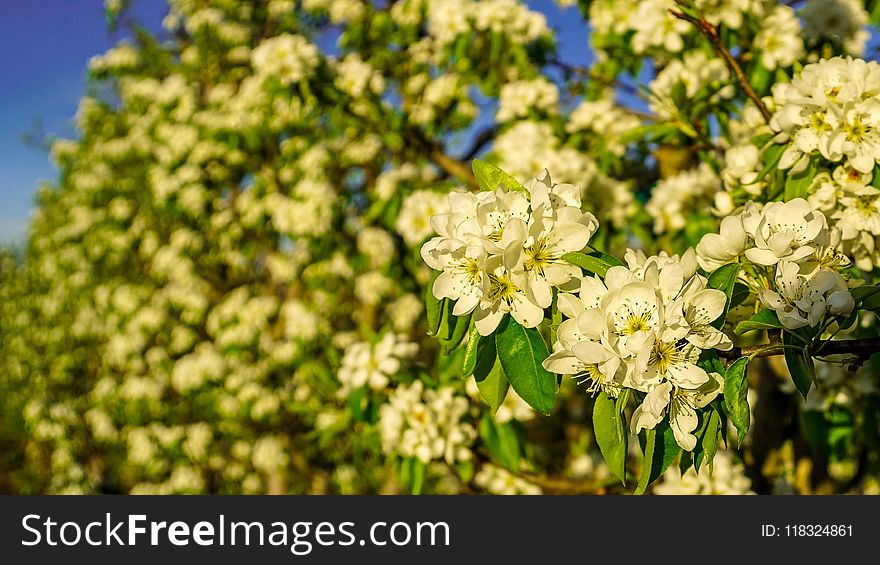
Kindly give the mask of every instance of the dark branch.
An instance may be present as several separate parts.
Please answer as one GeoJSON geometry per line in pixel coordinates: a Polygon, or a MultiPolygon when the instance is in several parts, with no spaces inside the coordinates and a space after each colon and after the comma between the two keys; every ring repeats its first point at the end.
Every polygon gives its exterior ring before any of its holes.
{"type": "MultiPolygon", "coordinates": [[[[861,359],[866,359],[876,353],[880,353],[880,337],[846,340],[837,340],[824,343],[821,350],[821,356],[840,355],[853,355],[861,359]]],[[[743,356],[768,357],[782,355],[786,348],[780,343],[769,343],[744,347],[735,347],[728,351],[722,351],[718,353],[722,358],[734,360],[743,356]]]]}
{"type": "Polygon", "coordinates": [[[498,132],[498,126],[492,126],[484,129],[476,135],[470,148],[466,151],[460,161],[466,162],[471,161],[482,149],[488,143],[494,139],[498,132]]]}

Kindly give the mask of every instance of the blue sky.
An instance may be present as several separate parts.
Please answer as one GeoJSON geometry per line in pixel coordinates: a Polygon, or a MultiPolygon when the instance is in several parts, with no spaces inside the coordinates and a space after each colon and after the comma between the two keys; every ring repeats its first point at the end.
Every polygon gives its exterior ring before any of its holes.
{"type": "MultiPolygon", "coordinates": [[[[22,239],[33,204],[34,193],[41,179],[53,179],[56,173],[45,152],[24,143],[21,136],[33,129],[34,120],[39,119],[44,133],[66,137],[76,136],[72,124],[79,98],[85,93],[85,66],[91,57],[106,51],[126,35],[124,28],[114,33],[107,30],[102,0],[0,0],[0,145],[0,244],[22,239]]],[[[535,9],[545,13],[551,25],[558,30],[562,59],[583,64],[588,58],[585,26],[576,9],[571,8],[563,12],[550,0],[535,0],[528,3],[535,9]]],[[[166,8],[164,0],[133,0],[132,16],[149,29],[158,29],[166,8]]]]}

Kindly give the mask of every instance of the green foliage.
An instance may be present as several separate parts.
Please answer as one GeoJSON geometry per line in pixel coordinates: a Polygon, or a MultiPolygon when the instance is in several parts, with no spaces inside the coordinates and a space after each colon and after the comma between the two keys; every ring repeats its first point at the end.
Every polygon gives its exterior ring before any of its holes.
{"type": "Polygon", "coordinates": [[[730,419],[737,429],[738,443],[740,447],[747,436],[750,424],[750,410],[748,400],[748,390],[747,369],[751,359],[747,357],[741,357],[735,361],[727,368],[724,385],[724,402],[727,408],[730,419]]]}
{"type": "Polygon", "coordinates": [[[602,391],[594,401],[592,421],[596,441],[606,462],[611,470],[620,480],[622,484],[626,484],[626,463],[629,432],[623,410],[626,404],[627,395],[617,399],[612,398],[602,391]]]}
{"type": "Polygon", "coordinates": [[[720,329],[725,323],[728,311],[730,307],[738,273],[739,265],[735,263],[731,263],[721,267],[709,275],[708,280],[708,287],[714,289],[720,290],[725,293],[726,297],[725,307],[722,313],[712,324],[715,328],[720,329]]]}
{"type": "Polygon", "coordinates": [[[572,252],[564,254],[563,259],[568,262],[583,269],[588,272],[604,277],[609,269],[614,266],[622,265],[623,263],[611,256],[603,253],[592,253],[586,254],[578,252],[572,252]]]}
{"type": "Polygon", "coordinates": [[[525,188],[514,178],[496,166],[479,159],[475,159],[472,166],[474,175],[481,189],[485,191],[494,191],[500,187],[510,191],[514,191],[527,192],[525,188]]]}
{"type": "Polygon", "coordinates": [[[542,364],[549,354],[547,347],[543,339],[535,328],[525,328],[507,316],[497,331],[496,340],[497,353],[508,381],[521,398],[537,411],[543,414],[549,414],[553,408],[557,391],[556,377],[545,369],[542,364]]]}
{"type": "Polygon", "coordinates": [[[751,331],[766,330],[780,330],[784,328],[774,310],[765,309],[756,313],[748,320],[738,323],[735,329],[736,335],[742,335],[751,331]]]}
{"type": "Polygon", "coordinates": [[[803,343],[803,340],[788,331],[784,331],[782,335],[783,345],[786,347],[784,351],[784,358],[792,380],[800,394],[801,394],[805,400],[816,378],[814,363],[812,357],[808,353],[803,343]]]}

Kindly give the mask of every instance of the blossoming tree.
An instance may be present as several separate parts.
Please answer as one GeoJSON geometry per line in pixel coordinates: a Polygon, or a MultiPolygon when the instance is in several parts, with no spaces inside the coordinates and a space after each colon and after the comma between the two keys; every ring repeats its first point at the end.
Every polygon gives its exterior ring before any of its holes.
{"type": "MultiPolygon", "coordinates": [[[[30,492],[202,492],[665,493],[878,492],[880,488],[877,367],[880,251],[880,65],[870,59],[868,24],[880,22],[880,2],[851,0],[580,0],[542,6],[589,22],[589,68],[562,59],[546,15],[515,0],[171,0],[161,34],[133,26],[133,36],[88,65],[94,86],[77,111],[78,139],[52,142],[60,178],[41,191],[24,258],[0,261],[0,396],[3,400],[0,489],[30,492]]],[[[106,2],[110,24],[125,22],[126,2],[106,2]]]]}

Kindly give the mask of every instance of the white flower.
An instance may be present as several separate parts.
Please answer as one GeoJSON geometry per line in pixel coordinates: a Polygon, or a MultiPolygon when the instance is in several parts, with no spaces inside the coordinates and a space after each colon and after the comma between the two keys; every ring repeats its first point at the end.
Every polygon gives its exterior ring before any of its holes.
{"type": "Polygon", "coordinates": [[[252,63],[258,75],[275,78],[288,85],[303,80],[313,71],[318,64],[320,56],[318,48],[300,35],[283,34],[263,41],[252,51],[252,63]]]}
{"type": "Polygon", "coordinates": [[[720,389],[720,376],[708,373],[696,364],[703,349],[731,349],[732,343],[724,334],[710,325],[723,313],[726,297],[722,291],[706,288],[706,280],[696,273],[697,263],[694,252],[690,250],[681,257],[663,254],[649,257],[631,250],[625,256],[628,266],[614,266],[607,271],[604,281],[592,276],[582,277],[578,294],[559,292],[557,304],[565,319],[559,326],[553,352],[542,364],[548,371],[571,375],[589,382],[588,392],[602,391],[615,398],[625,386],[647,393],[645,402],[634,417],[634,429],[653,428],[668,416],[679,443],[686,449],[692,449],[695,441],[691,433],[696,427],[696,410],[703,407],[715,397],[720,389]]]}
{"type": "Polygon", "coordinates": [[[861,55],[869,36],[868,31],[864,28],[869,22],[869,17],[864,8],[863,3],[858,0],[810,0],[801,11],[801,16],[804,21],[804,35],[811,44],[815,45],[824,40],[830,40],[843,46],[850,55],[861,55]]]}
{"type": "Polygon", "coordinates": [[[530,111],[544,112],[548,114],[556,114],[559,97],[557,86],[545,78],[540,77],[535,79],[518,81],[504,84],[501,88],[499,99],[499,108],[495,118],[499,122],[503,122],[518,118],[528,117],[530,111]]]}
{"type": "Polygon", "coordinates": [[[651,198],[644,208],[655,220],[654,232],[658,234],[673,231],[680,231],[686,226],[690,218],[695,212],[708,207],[716,193],[721,190],[721,180],[708,164],[703,163],[698,167],[659,181],[651,194],[651,198]]]}
{"type": "Polygon", "coordinates": [[[552,303],[552,287],[563,287],[581,271],[561,259],[565,253],[583,249],[599,225],[594,215],[580,211],[580,190],[574,185],[553,183],[546,170],[542,175],[528,183],[528,192],[508,191],[503,187],[475,194],[454,192],[449,195],[449,213],[435,215],[430,222],[438,235],[421,247],[421,255],[428,267],[442,271],[433,285],[434,296],[457,301],[453,313],[459,316],[475,310],[475,325],[482,335],[490,335],[508,312],[521,326],[536,327],[544,318],[544,309],[552,303]]]}
{"type": "Polygon", "coordinates": [[[721,222],[718,234],[710,233],[703,236],[696,247],[697,259],[700,266],[708,272],[713,272],[727,263],[738,261],[739,257],[744,253],[748,240],[743,224],[743,219],[741,215],[732,215],[724,218],[721,222]]]}
{"type": "Polygon", "coordinates": [[[443,272],[435,280],[432,291],[436,298],[446,298],[456,301],[453,312],[457,316],[465,315],[473,310],[479,303],[483,295],[484,283],[487,278],[485,271],[486,261],[486,253],[482,247],[464,245],[459,240],[435,238],[422,248],[422,256],[428,266],[443,272]]]}
{"type": "Polygon", "coordinates": [[[645,428],[653,428],[663,420],[664,415],[668,412],[668,418],[676,441],[684,450],[691,451],[696,447],[697,438],[693,433],[698,423],[697,409],[705,407],[720,394],[723,388],[723,378],[717,373],[708,373],[706,380],[699,386],[690,388],[680,387],[669,381],[660,384],[651,389],[640,406],[633,412],[632,423],[633,434],[645,428]]]}
{"type": "Polygon", "coordinates": [[[786,328],[794,330],[806,326],[814,327],[818,326],[828,311],[836,315],[848,315],[854,307],[854,302],[843,277],[835,271],[820,270],[811,275],[802,274],[799,264],[787,261],[779,261],[774,282],[775,290],[764,290],[760,297],[764,304],[775,311],[780,321],[786,328]]]}
{"type": "Polygon", "coordinates": [[[828,158],[833,161],[839,161],[843,156],[847,157],[849,165],[859,172],[866,173],[872,172],[876,161],[880,158],[880,110],[880,101],[873,99],[848,103],[841,108],[835,108],[839,128],[828,138],[827,149],[828,158]]]}
{"type": "Polygon", "coordinates": [[[449,201],[446,196],[437,192],[428,190],[416,190],[404,199],[395,226],[408,245],[414,246],[424,241],[432,233],[431,217],[449,212],[449,201]]]}
{"type": "Polygon", "coordinates": [[[511,243],[505,250],[505,261],[510,265],[515,265],[512,272],[515,279],[534,303],[543,308],[550,307],[552,300],[552,287],[559,287],[580,274],[580,269],[564,261],[562,257],[565,253],[582,250],[586,246],[596,227],[595,220],[586,225],[579,223],[583,216],[579,209],[569,206],[560,207],[552,217],[545,217],[546,206],[542,205],[533,212],[527,232],[521,234],[522,238],[511,243]]]}
{"type": "Polygon", "coordinates": [[[791,83],[777,83],[773,88],[773,105],[777,108],[769,124],[778,134],[773,142],[788,144],[779,160],[779,167],[794,174],[806,168],[812,155],[817,152],[829,161],[836,162],[846,159],[848,164],[861,172],[870,172],[880,154],[880,142],[876,129],[878,125],[876,117],[880,84],[880,65],[873,61],[836,57],[807,65],[791,83]]]}
{"type": "Polygon", "coordinates": [[[712,463],[712,473],[708,472],[708,458],[704,458],[701,464],[699,472],[693,468],[687,470],[683,475],[677,465],[671,465],[660,481],[653,489],[653,494],[660,495],[738,495],[755,494],[751,489],[751,482],[745,474],[745,470],[742,464],[734,461],[730,451],[718,450],[712,463]]]}
{"type": "Polygon", "coordinates": [[[474,482],[491,494],[502,495],[540,495],[542,491],[538,486],[514,475],[505,469],[491,464],[484,464],[474,478],[474,482]]]}
{"type": "Polygon", "coordinates": [[[511,274],[502,257],[495,255],[486,260],[486,270],[483,282],[481,297],[474,314],[475,325],[480,335],[487,336],[493,333],[505,315],[509,313],[517,323],[528,328],[536,327],[544,318],[544,310],[530,299],[525,293],[512,279],[511,274]]]}
{"type": "Polygon", "coordinates": [[[470,446],[476,438],[476,431],[470,423],[461,422],[470,407],[466,397],[456,396],[451,386],[425,392],[421,381],[415,381],[411,384],[398,386],[388,398],[388,402],[380,407],[378,425],[385,454],[397,453],[404,457],[414,457],[426,464],[440,458],[450,464],[471,459],[470,446]]]}
{"type": "Polygon", "coordinates": [[[688,326],[688,333],[685,339],[693,345],[701,349],[709,349],[730,350],[733,345],[729,338],[723,332],[710,325],[722,315],[726,300],[726,295],[720,290],[706,288],[706,283],[702,277],[693,277],[684,292],[684,303],[683,307],[684,317],[688,326]]]}
{"type": "Polygon", "coordinates": [[[788,261],[801,262],[814,254],[818,246],[828,238],[826,219],[822,213],[813,209],[805,199],[798,198],[787,202],[771,202],[765,205],[760,215],[755,214],[743,217],[743,226],[745,230],[754,241],[755,247],[746,250],[745,255],[748,260],[759,265],[771,266],[784,259],[788,261]]]}
{"type": "Polygon", "coordinates": [[[755,38],[754,44],[761,53],[761,63],[767,68],[772,70],[778,67],[790,67],[804,55],[804,45],[800,35],[800,25],[795,12],[791,7],[784,5],[779,5],[763,20],[761,29],[755,38]]]}
{"type": "Polygon", "coordinates": [[[357,238],[357,250],[367,256],[372,267],[377,268],[388,264],[394,257],[396,251],[396,247],[394,241],[386,231],[380,228],[368,227],[359,231],[357,238]]]}
{"type": "Polygon", "coordinates": [[[392,333],[386,333],[378,343],[374,344],[363,342],[354,343],[346,348],[338,374],[338,378],[343,387],[337,392],[339,396],[344,398],[348,396],[355,390],[365,385],[375,390],[382,390],[390,383],[390,378],[396,375],[402,366],[402,361],[414,355],[418,346],[392,333]]]}
{"type": "Polygon", "coordinates": [[[641,0],[631,22],[636,34],[632,37],[633,48],[636,53],[641,53],[651,48],[660,48],[670,52],[676,53],[682,50],[684,43],[682,36],[687,34],[692,30],[687,22],[675,18],[669,11],[676,5],[668,0],[641,0]]]}

